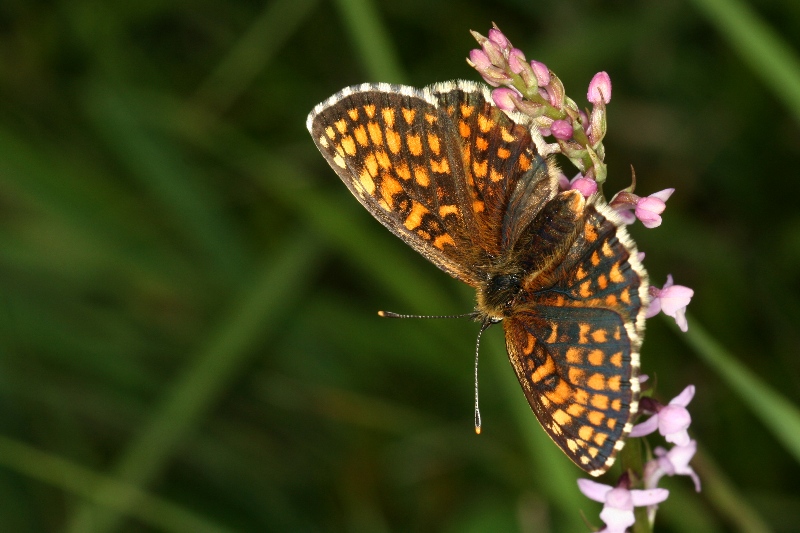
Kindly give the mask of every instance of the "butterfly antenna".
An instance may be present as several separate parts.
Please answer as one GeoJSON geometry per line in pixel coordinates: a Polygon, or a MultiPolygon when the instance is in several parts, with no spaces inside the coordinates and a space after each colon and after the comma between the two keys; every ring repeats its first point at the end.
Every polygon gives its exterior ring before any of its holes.
{"type": "Polygon", "coordinates": [[[412,318],[435,319],[467,318],[475,318],[476,314],[475,312],[453,315],[422,315],[400,314],[389,311],[382,311],[378,311],[378,316],[386,318],[412,318]]]}
{"type": "Polygon", "coordinates": [[[479,435],[481,432],[481,417],[479,407],[478,367],[479,357],[479,349],[481,337],[484,331],[490,326],[499,322],[499,320],[493,319],[486,319],[483,323],[477,337],[476,344],[474,370],[475,408],[474,415],[475,433],[479,435]]]}

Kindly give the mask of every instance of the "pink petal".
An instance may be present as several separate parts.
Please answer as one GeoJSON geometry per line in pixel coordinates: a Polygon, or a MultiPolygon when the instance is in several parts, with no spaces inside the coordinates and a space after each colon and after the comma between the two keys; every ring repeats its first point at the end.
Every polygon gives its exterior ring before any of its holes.
{"type": "Polygon", "coordinates": [[[654,415],[647,420],[634,426],[630,432],[629,437],[641,437],[652,433],[658,429],[659,425],[659,419],[658,415],[654,415]]]}
{"type": "Polygon", "coordinates": [[[552,134],[556,139],[565,140],[569,140],[573,135],[573,129],[571,124],[565,120],[555,120],[552,124],[550,129],[552,134]]]}
{"type": "Polygon", "coordinates": [[[519,97],[519,93],[513,89],[509,88],[497,88],[492,91],[492,99],[497,107],[504,111],[512,111],[517,109],[514,103],[514,99],[519,97]]]}
{"type": "Polygon", "coordinates": [[[659,432],[666,437],[672,434],[683,432],[691,425],[691,417],[687,409],[683,406],[670,404],[662,408],[658,414],[658,424],[659,432]]]}
{"type": "Polygon", "coordinates": [[[541,87],[548,85],[550,83],[551,79],[550,73],[548,67],[543,63],[531,59],[530,65],[534,72],[538,82],[538,86],[541,87]]]}
{"type": "Polygon", "coordinates": [[[488,31],[488,38],[501,48],[505,48],[509,46],[510,42],[504,34],[498,29],[493,28],[488,31]]]}
{"type": "Polygon", "coordinates": [[[655,489],[643,490],[632,490],[630,491],[633,502],[636,507],[658,504],[666,500],[669,495],[668,489],[656,488],[655,489]]]}
{"type": "Polygon", "coordinates": [[[649,195],[649,198],[655,198],[661,200],[662,202],[666,202],[674,192],[676,190],[673,188],[668,188],[649,195]]]}
{"type": "Polygon", "coordinates": [[[650,302],[648,308],[646,312],[645,318],[650,318],[658,314],[661,310],[661,303],[660,298],[654,297],[650,302]]]}
{"type": "Polygon", "coordinates": [[[671,400],[668,405],[677,405],[685,407],[691,402],[695,393],[695,385],[689,385],[684,388],[682,392],[671,400]]]}
{"type": "Polygon", "coordinates": [[[678,285],[673,285],[662,290],[660,296],[662,308],[665,314],[674,317],[679,310],[684,309],[689,303],[695,291],[687,287],[678,285]]]}
{"type": "Polygon", "coordinates": [[[570,188],[577,190],[586,198],[588,198],[596,192],[597,192],[597,182],[592,179],[583,177],[575,180],[571,183],[570,188]]]}
{"type": "Polygon", "coordinates": [[[665,210],[666,206],[665,202],[657,198],[651,196],[649,197],[641,198],[637,205],[637,210],[647,211],[656,214],[660,214],[665,210]]]}
{"type": "Polygon", "coordinates": [[[624,532],[627,528],[635,523],[635,518],[633,510],[623,510],[605,505],[600,513],[600,517],[606,525],[608,532],[624,532]]]}
{"type": "Polygon", "coordinates": [[[593,104],[599,104],[601,101],[606,104],[610,103],[612,90],[610,76],[605,72],[598,72],[592,79],[589,85],[587,96],[588,101],[593,104]]]}
{"type": "Polygon", "coordinates": [[[526,61],[524,54],[520,49],[514,48],[510,51],[508,60],[509,66],[512,72],[516,74],[520,74],[525,67],[524,65],[526,61]]]}
{"type": "Polygon", "coordinates": [[[476,49],[472,49],[469,54],[469,60],[474,68],[479,70],[484,69],[491,66],[491,62],[487,54],[482,50],[476,49]]]}
{"type": "Polygon", "coordinates": [[[605,502],[606,496],[613,488],[613,487],[587,479],[578,479],[577,481],[580,491],[587,497],[595,501],[601,502],[605,502]]]}

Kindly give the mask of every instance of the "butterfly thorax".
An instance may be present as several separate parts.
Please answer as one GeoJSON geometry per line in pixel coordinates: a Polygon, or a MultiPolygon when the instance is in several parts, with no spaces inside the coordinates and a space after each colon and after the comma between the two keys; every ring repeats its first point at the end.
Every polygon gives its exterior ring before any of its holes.
{"type": "Polygon", "coordinates": [[[499,319],[510,316],[516,301],[521,294],[524,277],[524,272],[518,269],[490,274],[485,284],[479,287],[477,293],[477,311],[481,320],[488,318],[499,319]]]}

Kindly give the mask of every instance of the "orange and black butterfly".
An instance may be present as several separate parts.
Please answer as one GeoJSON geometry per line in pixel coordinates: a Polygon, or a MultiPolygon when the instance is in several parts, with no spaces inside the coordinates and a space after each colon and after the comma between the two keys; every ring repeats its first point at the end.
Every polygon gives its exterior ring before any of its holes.
{"type": "Polygon", "coordinates": [[[477,289],[475,316],[484,326],[503,320],[509,358],[531,407],[546,432],[576,465],[594,476],[604,473],[613,463],[637,414],[640,389],[638,375],[648,289],[647,275],[638,258],[636,248],[617,215],[598,194],[585,199],[577,190],[559,191],[557,166],[537,152],[526,117],[505,113],[492,104],[489,89],[476,83],[460,81],[437,84],[421,90],[388,84],[367,84],[346,88],[314,108],[306,123],[317,147],[351,192],[382,224],[442,270],[477,289]]]}

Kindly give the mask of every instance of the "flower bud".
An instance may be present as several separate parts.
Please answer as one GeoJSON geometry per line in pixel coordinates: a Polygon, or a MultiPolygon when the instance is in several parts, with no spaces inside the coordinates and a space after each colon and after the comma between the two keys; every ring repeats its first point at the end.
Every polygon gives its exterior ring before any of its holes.
{"type": "Polygon", "coordinates": [[[590,82],[587,94],[587,98],[590,103],[595,104],[602,102],[606,104],[610,103],[612,90],[610,76],[605,72],[603,71],[596,74],[595,75],[590,82]]]}

